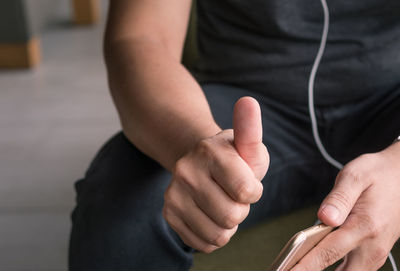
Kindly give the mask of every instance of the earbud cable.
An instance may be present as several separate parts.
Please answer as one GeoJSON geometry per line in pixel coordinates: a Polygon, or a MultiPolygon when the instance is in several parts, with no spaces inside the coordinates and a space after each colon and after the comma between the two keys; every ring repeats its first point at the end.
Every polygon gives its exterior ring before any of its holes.
{"type": "MultiPolygon", "coordinates": [[[[316,74],[322,57],[326,46],[329,27],[329,11],[328,6],[325,0],[320,0],[323,8],[324,18],[323,30],[319,49],[316,57],[313,64],[309,79],[308,86],[308,101],[309,113],[312,127],[312,131],[315,142],[321,154],[325,160],[333,166],[340,170],[343,168],[343,164],[342,164],[331,156],[326,150],[320,138],[318,130],[318,126],[315,112],[314,99],[314,86],[316,74]]],[[[393,271],[398,271],[395,261],[391,253],[390,252],[388,257],[391,263],[393,271]]]]}

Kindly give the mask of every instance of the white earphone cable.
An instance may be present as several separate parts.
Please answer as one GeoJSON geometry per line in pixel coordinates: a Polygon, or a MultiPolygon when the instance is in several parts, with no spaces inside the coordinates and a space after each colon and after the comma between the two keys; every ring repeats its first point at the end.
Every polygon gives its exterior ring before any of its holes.
{"type": "Polygon", "coordinates": [[[314,100],[314,84],[317,71],[323,54],[325,49],[328,34],[329,26],[329,12],[327,4],[325,0],[321,0],[323,8],[324,16],[324,26],[319,49],[316,57],[313,64],[309,79],[308,88],[308,103],[313,135],[318,148],[324,158],[331,164],[335,167],[339,169],[339,170],[343,168],[342,164],[329,155],[322,143],[318,131],[317,122],[315,113],[314,100]]]}
{"type": "MultiPolygon", "coordinates": [[[[323,30],[319,49],[316,57],[313,64],[309,79],[308,88],[308,104],[313,136],[316,144],[321,154],[328,163],[340,170],[343,168],[343,164],[333,158],[326,150],[320,138],[318,130],[318,126],[315,112],[314,99],[314,86],[316,74],[322,57],[324,52],[327,40],[328,33],[329,27],[329,11],[328,6],[325,0],[320,0],[323,8],[324,18],[323,30]]],[[[390,252],[388,257],[392,266],[393,271],[398,271],[395,261],[391,253],[390,252]]]]}

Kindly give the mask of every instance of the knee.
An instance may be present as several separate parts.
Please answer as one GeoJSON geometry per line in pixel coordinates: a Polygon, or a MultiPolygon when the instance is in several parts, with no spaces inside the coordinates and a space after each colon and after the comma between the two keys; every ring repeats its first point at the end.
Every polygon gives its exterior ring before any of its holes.
{"type": "Polygon", "coordinates": [[[136,148],[126,137],[122,132],[119,132],[105,143],[94,157],[86,173],[85,179],[94,178],[98,178],[102,176],[112,175],[113,176],[126,176],[134,174],[144,174],[152,170],[160,170],[161,166],[136,148]]]}
{"type": "MultiPolygon", "coordinates": [[[[177,247],[175,238],[171,237],[171,233],[161,214],[163,202],[163,195],[170,178],[170,174],[155,162],[139,151],[120,133],[107,142],[96,156],[84,178],[76,183],[77,197],[77,205],[72,214],[72,220],[73,224],[70,242],[70,264],[76,266],[96,266],[95,270],[114,270],[116,262],[124,262],[133,266],[138,262],[133,262],[131,255],[141,255],[144,251],[143,244],[152,244],[148,248],[152,246],[156,249],[163,251],[167,246],[170,250],[177,247]]],[[[182,255],[182,251],[175,249],[178,255],[182,255]]],[[[151,249],[145,253],[151,254],[151,249]]]]}

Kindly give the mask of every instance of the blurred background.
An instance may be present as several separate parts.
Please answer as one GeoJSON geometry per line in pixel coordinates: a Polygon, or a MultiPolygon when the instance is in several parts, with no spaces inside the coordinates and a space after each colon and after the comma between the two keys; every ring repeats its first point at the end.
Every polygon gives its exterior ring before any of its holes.
{"type": "Polygon", "coordinates": [[[108,92],[105,69],[102,56],[102,38],[108,1],[90,0],[0,0],[0,271],[67,271],[67,249],[70,227],[70,213],[74,205],[75,194],[73,190],[73,183],[83,175],[92,157],[104,141],[119,129],[119,122],[108,92]]]}

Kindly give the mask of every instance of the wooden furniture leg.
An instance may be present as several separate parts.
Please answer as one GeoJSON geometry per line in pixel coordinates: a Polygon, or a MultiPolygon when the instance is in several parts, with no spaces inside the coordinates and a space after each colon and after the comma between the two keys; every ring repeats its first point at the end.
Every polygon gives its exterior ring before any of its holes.
{"type": "Polygon", "coordinates": [[[38,38],[32,37],[31,39],[25,42],[12,42],[8,43],[2,42],[0,44],[0,68],[31,68],[37,65],[40,61],[40,43],[38,38]]]}
{"type": "Polygon", "coordinates": [[[99,18],[99,13],[100,7],[99,0],[73,0],[73,10],[74,22],[77,24],[92,24],[97,22],[99,18]]]}

